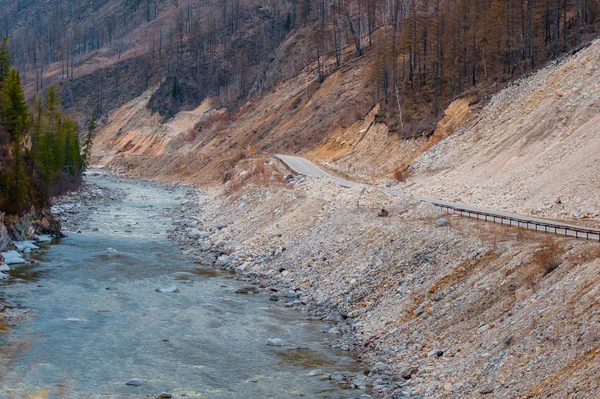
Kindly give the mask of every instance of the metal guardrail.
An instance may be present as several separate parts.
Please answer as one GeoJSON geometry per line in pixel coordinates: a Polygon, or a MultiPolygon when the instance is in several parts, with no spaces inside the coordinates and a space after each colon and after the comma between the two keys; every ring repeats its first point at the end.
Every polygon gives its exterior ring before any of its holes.
{"type": "Polygon", "coordinates": [[[533,230],[540,232],[548,233],[581,239],[600,241],[600,229],[588,228],[556,222],[538,220],[509,214],[497,213],[476,209],[463,208],[458,205],[439,201],[433,201],[429,199],[422,199],[448,211],[472,218],[474,217],[480,220],[491,221],[502,224],[533,230]]]}
{"type": "MultiPolygon", "coordinates": [[[[414,197],[415,200],[430,203],[441,208],[458,213],[463,216],[474,217],[480,220],[491,221],[501,224],[523,228],[540,232],[549,233],[582,239],[592,240],[600,242],[600,229],[588,228],[559,222],[555,222],[502,212],[492,211],[431,198],[425,197],[414,197]]],[[[295,156],[274,155],[284,163],[293,171],[299,174],[316,177],[324,176],[328,176],[339,184],[344,187],[353,187],[361,184],[342,179],[331,175],[311,162],[295,156]],[[303,162],[309,165],[302,165],[303,162]],[[308,170],[313,167],[315,170],[308,170]]],[[[400,196],[401,193],[391,190],[385,190],[386,193],[393,196],[400,196]]]]}

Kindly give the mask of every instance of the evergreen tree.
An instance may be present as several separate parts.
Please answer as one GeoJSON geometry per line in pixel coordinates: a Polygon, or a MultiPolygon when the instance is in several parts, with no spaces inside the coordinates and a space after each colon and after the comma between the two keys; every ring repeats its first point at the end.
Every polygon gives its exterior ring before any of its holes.
{"type": "Polygon", "coordinates": [[[8,41],[5,36],[0,43],[0,82],[4,81],[9,74],[12,67],[11,55],[9,51],[8,41]]]}
{"type": "Polygon", "coordinates": [[[95,131],[97,127],[96,121],[93,117],[88,123],[86,127],[86,135],[84,144],[83,148],[82,163],[82,171],[88,168],[90,159],[91,151],[93,143],[93,136],[95,131]]]}
{"type": "Polygon", "coordinates": [[[29,201],[29,180],[25,172],[21,147],[20,145],[13,145],[13,163],[10,184],[10,188],[8,194],[9,201],[17,214],[19,211],[27,209],[29,201]]]}
{"type": "Polygon", "coordinates": [[[180,85],[178,77],[175,74],[172,90],[172,96],[176,99],[178,99],[180,94],[180,85]]]}
{"type": "Polygon", "coordinates": [[[28,118],[28,109],[26,104],[23,90],[18,72],[14,69],[12,69],[5,82],[3,90],[4,96],[4,101],[1,112],[2,120],[10,136],[12,142],[17,142],[20,140],[28,118]]]}

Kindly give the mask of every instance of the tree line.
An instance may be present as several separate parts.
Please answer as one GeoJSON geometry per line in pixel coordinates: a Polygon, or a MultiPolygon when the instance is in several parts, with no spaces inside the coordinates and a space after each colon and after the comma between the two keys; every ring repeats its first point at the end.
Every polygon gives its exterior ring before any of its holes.
{"type": "Polygon", "coordinates": [[[50,197],[76,185],[80,182],[90,152],[82,154],[79,143],[79,133],[77,123],[63,116],[60,110],[61,101],[54,87],[50,87],[44,97],[35,98],[31,100],[32,105],[31,110],[26,101],[19,72],[13,68],[7,40],[5,37],[0,44],[0,211],[12,214],[19,214],[27,211],[33,206],[41,207],[46,206],[50,197]]]}
{"type": "Polygon", "coordinates": [[[447,104],[454,98],[468,91],[491,92],[590,40],[596,34],[600,0],[204,0],[135,0],[102,2],[97,0],[53,1],[28,0],[29,7],[21,6],[22,0],[6,0],[6,11],[0,21],[7,31],[17,32],[15,60],[40,92],[45,89],[45,71],[52,63],[53,77],[60,76],[62,93],[68,106],[85,100],[84,112],[101,115],[160,82],[160,88],[152,98],[150,107],[168,117],[183,108],[196,106],[207,96],[214,97],[216,103],[235,109],[281,80],[291,77],[314,61],[320,81],[338,68],[360,57],[369,56],[368,89],[372,104],[382,103],[382,119],[405,137],[430,130],[447,104]],[[135,49],[136,56],[87,75],[87,83],[76,82],[75,69],[91,53],[103,48],[103,55],[118,57],[127,50],[135,49]],[[36,21],[30,32],[21,32],[26,20],[36,21]]]}

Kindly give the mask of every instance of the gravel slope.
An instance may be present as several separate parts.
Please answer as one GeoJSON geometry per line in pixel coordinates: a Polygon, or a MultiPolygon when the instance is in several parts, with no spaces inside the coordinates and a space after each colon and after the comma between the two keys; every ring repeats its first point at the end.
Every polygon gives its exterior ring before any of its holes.
{"type": "Polygon", "coordinates": [[[515,229],[459,218],[449,218],[449,226],[437,227],[440,211],[430,205],[414,203],[409,197],[391,198],[379,189],[344,189],[328,179],[294,179],[289,183],[237,184],[237,178],[202,204],[198,215],[181,223],[174,234],[184,253],[200,262],[239,272],[239,277],[271,293],[275,304],[297,308],[338,324],[327,333],[332,345],[351,351],[365,362],[365,379],[354,376],[353,385],[369,387],[374,396],[401,398],[474,398],[486,394],[499,398],[536,397],[547,394],[568,397],[596,397],[599,393],[594,377],[599,367],[595,352],[600,329],[596,309],[600,250],[597,244],[561,239],[548,241],[544,235],[525,235],[515,229]],[[376,216],[383,206],[389,211],[390,217],[376,216]]]}
{"type": "Polygon", "coordinates": [[[460,201],[478,206],[554,218],[592,218],[599,224],[600,198],[597,194],[600,188],[600,176],[597,172],[600,168],[600,41],[595,41],[587,48],[555,65],[549,66],[528,78],[522,79],[494,96],[489,103],[451,136],[422,155],[413,166],[414,177],[403,187],[422,195],[460,201]]]}

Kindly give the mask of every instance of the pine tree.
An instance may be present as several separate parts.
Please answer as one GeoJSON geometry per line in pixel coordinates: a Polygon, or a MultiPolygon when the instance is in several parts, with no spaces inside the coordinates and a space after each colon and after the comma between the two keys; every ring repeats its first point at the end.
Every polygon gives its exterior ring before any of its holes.
{"type": "Polygon", "coordinates": [[[86,136],[83,148],[82,163],[82,171],[88,168],[90,159],[93,142],[93,136],[95,131],[97,127],[96,121],[93,117],[88,123],[86,127],[86,136]]]}
{"type": "Polygon", "coordinates": [[[8,41],[6,35],[0,43],[0,82],[4,81],[9,74],[11,70],[12,66],[11,55],[9,51],[8,41]]]}
{"type": "Polygon", "coordinates": [[[180,84],[177,75],[175,75],[174,78],[172,90],[172,96],[176,99],[178,99],[180,94],[180,84]]]}
{"type": "Polygon", "coordinates": [[[13,148],[13,161],[11,177],[10,181],[9,200],[16,214],[26,209],[29,201],[29,180],[25,172],[21,147],[20,145],[15,145],[13,148]]]}
{"type": "Polygon", "coordinates": [[[12,69],[5,82],[3,90],[4,96],[4,104],[2,104],[2,113],[1,111],[2,120],[10,136],[12,142],[17,142],[20,140],[28,118],[28,109],[26,104],[23,90],[18,72],[14,69],[12,69]]]}

